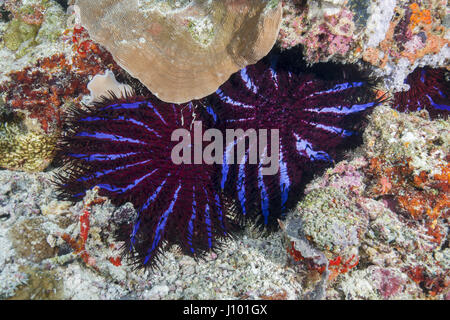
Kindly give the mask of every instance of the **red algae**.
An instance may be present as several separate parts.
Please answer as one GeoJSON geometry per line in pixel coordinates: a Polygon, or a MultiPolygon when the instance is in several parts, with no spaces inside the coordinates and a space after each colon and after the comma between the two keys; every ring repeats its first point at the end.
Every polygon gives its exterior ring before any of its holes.
{"type": "MultiPolygon", "coordinates": [[[[351,257],[345,260],[340,256],[338,256],[334,259],[328,259],[328,270],[330,273],[328,277],[328,281],[333,281],[340,274],[344,274],[348,272],[357,266],[359,262],[359,258],[354,253],[351,257]]],[[[293,241],[290,243],[290,247],[287,247],[287,251],[290,257],[292,257],[295,262],[303,261],[306,265],[309,270],[313,270],[317,271],[321,274],[326,271],[326,266],[316,265],[311,259],[307,259],[302,256],[301,252],[295,249],[295,245],[293,241]]]]}
{"type": "Polygon", "coordinates": [[[31,118],[38,120],[44,132],[48,133],[56,131],[61,128],[64,110],[69,105],[79,103],[83,95],[89,94],[87,86],[90,77],[109,69],[116,72],[120,69],[106,50],[87,39],[88,35],[84,29],[75,27],[73,31],[68,29],[67,34],[72,33],[72,37],[74,56],[70,58],[61,53],[38,60],[35,65],[29,66],[22,70],[13,72],[9,74],[11,81],[0,84],[0,90],[6,92],[5,103],[11,107],[13,111],[24,112],[31,118]]]}

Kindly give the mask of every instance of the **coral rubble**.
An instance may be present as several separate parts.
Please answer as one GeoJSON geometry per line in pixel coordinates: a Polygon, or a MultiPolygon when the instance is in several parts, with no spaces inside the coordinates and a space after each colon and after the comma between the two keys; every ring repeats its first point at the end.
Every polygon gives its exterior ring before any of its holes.
{"type": "Polygon", "coordinates": [[[327,297],[354,299],[388,299],[436,297],[444,298],[448,291],[450,265],[448,258],[449,250],[445,243],[449,232],[448,220],[449,216],[448,185],[449,121],[429,121],[426,111],[416,114],[400,114],[386,106],[380,106],[373,113],[365,134],[365,146],[351,161],[343,161],[307,186],[305,198],[299,203],[296,211],[285,221],[286,239],[285,246],[290,257],[297,263],[313,271],[328,272],[327,297]],[[328,259],[324,260],[317,261],[308,257],[308,250],[317,250],[328,259]],[[345,267],[336,269],[335,265],[343,261],[345,267]]]}

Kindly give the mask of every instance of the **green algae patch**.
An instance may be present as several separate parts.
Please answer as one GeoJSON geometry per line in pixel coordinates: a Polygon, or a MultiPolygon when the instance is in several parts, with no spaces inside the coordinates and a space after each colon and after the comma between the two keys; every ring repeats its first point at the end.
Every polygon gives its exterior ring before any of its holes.
{"type": "Polygon", "coordinates": [[[40,26],[38,25],[32,25],[26,23],[20,19],[13,19],[9,24],[5,32],[4,37],[4,43],[7,48],[12,51],[16,51],[20,48],[22,44],[28,41],[32,42],[35,38],[39,30],[40,26]]]}

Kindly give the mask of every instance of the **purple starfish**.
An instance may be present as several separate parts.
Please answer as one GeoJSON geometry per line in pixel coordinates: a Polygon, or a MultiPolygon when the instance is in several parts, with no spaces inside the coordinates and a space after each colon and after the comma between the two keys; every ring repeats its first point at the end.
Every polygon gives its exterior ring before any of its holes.
{"type": "Polygon", "coordinates": [[[445,78],[449,76],[445,69],[432,69],[428,67],[423,68],[418,68],[408,76],[404,83],[410,84],[410,89],[408,91],[395,93],[393,107],[400,111],[416,111],[426,109],[429,113],[431,118],[436,118],[440,116],[448,116],[450,113],[450,87],[448,79],[445,78]]]}
{"type": "Polygon", "coordinates": [[[194,112],[192,103],[179,106],[162,102],[153,97],[130,97],[123,100],[105,100],[89,110],[76,112],[69,122],[70,132],[61,145],[61,153],[68,165],[67,174],[61,177],[60,190],[73,200],[82,200],[86,190],[98,185],[100,194],[109,197],[116,205],[131,201],[139,214],[134,224],[120,229],[119,238],[125,241],[136,263],[141,266],[151,266],[163,243],[179,244],[185,253],[195,256],[201,256],[204,252],[217,246],[219,239],[227,236],[230,223],[222,213],[222,200],[214,184],[214,167],[209,165],[185,164],[175,165],[171,159],[171,151],[178,142],[170,140],[174,129],[184,128],[190,131],[194,112]]]}
{"type": "MultiPolygon", "coordinates": [[[[340,147],[359,136],[362,116],[379,102],[375,97],[375,92],[366,80],[324,80],[312,73],[292,72],[282,67],[277,67],[277,56],[272,56],[233,75],[229,81],[219,88],[211,99],[211,104],[221,120],[221,130],[228,129],[279,129],[279,172],[274,175],[262,175],[263,159],[260,158],[258,164],[248,164],[250,145],[246,144],[245,163],[238,164],[239,159],[230,159],[227,151],[234,147],[236,140],[225,146],[224,158],[221,170],[221,187],[229,198],[237,199],[233,208],[247,217],[260,216],[264,225],[269,225],[295,205],[301,194],[301,189],[317,170],[329,166],[337,156],[340,147]]],[[[270,139],[266,150],[270,150],[270,139]]]]}

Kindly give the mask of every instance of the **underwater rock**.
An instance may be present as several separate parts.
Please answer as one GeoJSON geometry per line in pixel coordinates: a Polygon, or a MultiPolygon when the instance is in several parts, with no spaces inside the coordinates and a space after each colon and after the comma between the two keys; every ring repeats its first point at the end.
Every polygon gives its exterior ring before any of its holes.
{"type": "Polygon", "coordinates": [[[284,17],[278,39],[279,43],[282,48],[289,49],[300,44],[304,46],[303,49],[306,60],[311,63],[332,61],[339,61],[343,59],[349,59],[349,54],[354,46],[358,36],[354,19],[355,13],[338,2],[334,3],[331,1],[312,1],[304,2],[297,0],[287,1],[284,6],[284,17]]]}
{"type": "Polygon", "coordinates": [[[407,160],[413,169],[415,174],[420,174],[421,171],[425,171],[432,175],[441,173],[442,168],[448,166],[448,155],[450,152],[450,129],[449,119],[439,119],[436,121],[431,121],[426,110],[407,114],[396,111],[385,105],[376,108],[370,116],[371,120],[364,134],[365,151],[368,158],[383,158],[388,160],[391,165],[403,162],[407,160]]]}
{"type": "Polygon", "coordinates": [[[364,145],[348,160],[344,160],[306,186],[304,199],[300,201],[296,210],[285,220],[283,230],[290,242],[284,243],[289,259],[297,263],[299,272],[320,273],[329,272],[327,298],[355,299],[444,298],[448,291],[450,259],[450,251],[447,247],[449,206],[448,193],[448,128],[448,122],[442,119],[430,121],[426,111],[405,114],[400,113],[382,104],[372,114],[364,135],[364,145]],[[304,249],[298,245],[301,241],[317,252],[315,256],[325,255],[328,260],[326,264],[307,255],[304,249]]]}
{"type": "Polygon", "coordinates": [[[40,226],[46,221],[41,217],[32,217],[34,218],[22,219],[13,226],[10,232],[10,237],[18,256],[35,262],[39,262],[47,258],[53,257],[56,253],[56,249],[50,246],[47,241],[47,233],[40,226]]]}
{"type": "MultiPolygon", "coordinates": [[[[4,299],[14,295],[16,289],[22,284],[27,283],[27,275],[19,270],[20,266],[15,263],[16,259],[16,253],[14,249],[11,241],[8,236],[8,229],[4,228],[3,229],[0,224],[0,248],[1,246],[0,255],[0,299],[4,299]]],[[[1,200],[1,189],[0,191],[0,202],[1,200]]]]}
{"type": "Polygon", "coordinates": [[[255,63],[266,55],[275,43],[281,21],[281,2],[275,1],[246,0],[206,1],[182,1],[178,2],[105,0],[97,1],[79,0],[75,3],[79,8],[82,25],[87,28],[92,39],[106,47],[112,54],[118,64],[148,87],[157,97],[166,102],[181,103],[204,97],[212,93],[234,73],[247,65],[255,63]]]}
{"type": "Polygon", "coordinates": [[[68,17],[59,5],[55,1],[38,0],[16,1],[8,0],[0,2],[4,4],[4,12],[8,19],[0,20],[0,71],[0,82],[12,80],[8,77],[11,72],[20,70],[35,63],[40,59],[63,53],[68,55],[70,48],[63,40],[63,33],[66,28],[66,21],[68,17]]]}
{"type": "Polygon", "coordinates": [[[314,244],[323,251],[325,251],[328,258],[335,258],[338,256],[345,256],[347,260],[355,253],[353,249],[359,245],[361,236],[366,232],[368,221],[368,216],[366,212],[362,211],[350,201],[348,199],[345,194],[331,187],[313,190],[307,195],[298,208],[300,217],[302,222],[300,229],[301,233],[307,238],[314,239],[314,244]]]}
{"type": "Polygon", "coordinates": [[[449,183],[450,166],[449,161],[450,147],[449,120],[442,119],[430,121],[426,110],[409,114],[398,113],[394,110],[383,106],[375,110],[371,117],[371,121],[364,135],[366,156],[371,161],[366,173],[369,180],[367,191],[370,195],[387,201],[396,212],[401,213],[409,219],[425,222],[427,233],[433,243],[441,244],[445,239],[448,232],[448,224],[447,220],[450,212],[449,183]]]}
{"type": "MultiPolygon", "coordinates": [[[[3,55],[11,55],[11,51],[6,48],[0,50],[0,116],[0,167],[12,170],[21,170],[32,172],[45,170],[53,159],[56,143],[61,133],[67,109],[81,106],[80,102],[89,91],[87,87],[90,77],[109,70],[120,76],[126,74],[114,62],[111,56],[106,50],[86,39],[87,33],[83,28],[75,27],[67,31],[66,36],[61,29],[58,42],[61,48],[70,47],[70,51],[56,54],[37,60],[25,56],[8,64],[7,60],[2,59],[3,55]],[[19,69],[9,72],[15,66],[19,69]],[[22,63],[27,66],[21,70],[22,63]]],[[[44,56],[53,52],[44,52],[44,56]]]]}
{"type": "Polygon", "coordinates": [[[367,269],[355,271],[352,277],[349,275],[345,275],[345,279],[340,287],[344,294],[346,299],[401,299],[411,299],[412,296],[417,298],[420,293],[420,290],[409,282],[407,276],[398,269],[394,268],[384,268],[376,266],[369,266],[367,269]]]}
{"type": "Polygon", "coordinates": [[[359,62],[365,65],[370,64],[379,76],[383,76],[386,88],[395,92],[408,89],[403,81],[415,68],[427,66],[434,68],[444,67],[448,64],[449,50],[449,29],[445,22],[448,15],[445,10],[446,2],[441,0],[426,0],[419,2],[412,0],[403,1],[387,0],[362,1],[358,0],[341,1],[327,0],[314,0],[310,1],[292,0],[285,0],[283,10],[283,20],[278,39],[278,43],[282,48],[289,49],[298,45],[302,45],[306,62],[313,63],[332,61],[343,63],[352,63],[359,62]]]}
{"type": "Polygon", "coordinates": [[[306,195],[296,208],[283,224],[286,232],[290,231],[291,235],[286,237],[291,241],[285,244],[288,254],[296,262],[307,266],[309,270],[317,271],[322,274],[328,273],[327,278],[332,282],[338,275],[346,273],[359,264],[359,248],[369,225],[369,210],[362,210],[357,200],[361,197],[363,177],[359,170],[367,164],[362,158],[357,158],[351,162],[343,161],[337,164],[335,168],[327,170],[324,176],[317,179],[308,185],[305,191],[306,195]],[[308,243],[312,251],[318,251],[313,255],[305,255],[305,251],[298,246],[299,242],[308,243]],[[316,260],[319,255],[324,257],[320,260],[316,260]]]}

